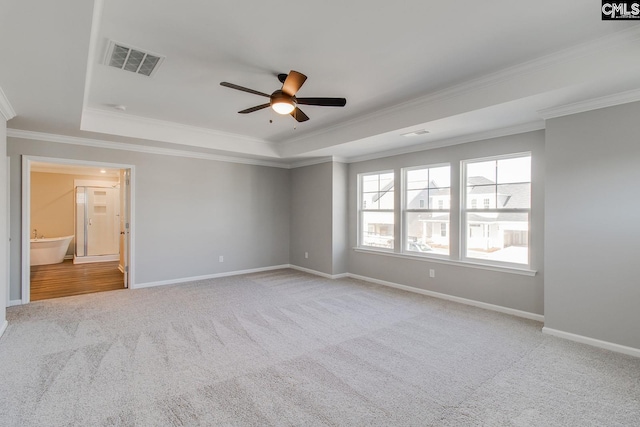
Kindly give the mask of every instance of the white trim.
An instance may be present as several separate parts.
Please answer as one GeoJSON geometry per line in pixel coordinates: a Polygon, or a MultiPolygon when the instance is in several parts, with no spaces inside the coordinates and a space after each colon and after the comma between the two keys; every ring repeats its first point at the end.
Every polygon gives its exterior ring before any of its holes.
{"type": "Polygon", "coordinates": [[[343,273],[335,275],[333,275],[315,270],[310,269],[290,264],[288,267],[295,270],[322,277],[330,279],[338,279],[345,278],[349,276],[349,273],[343,273]]]}
{"type": "Polygon", "coordinates": [[[11,286],[10,273],[10,264],[11,250],[10,246],[11,240],[11,211],[10,207],[11,203],[11,197],[10,193],[11,183],[11,172],[10,174],[11,165],[10,158],[6,157],[7,168],[6,187],[6,204],[7,210],[6,215],[6,238],[6,278],[6,299],[5,301],[8,307],[10,303],[10,290],[11,286]]]}
{"type": "Polygon", "coordinates": [[[545,122],[542,120],[508,127],[473,133],[466,135],[445,139],[431,141],[416,145],[359,156],[349,157],[344,160],[348,163],[353,163],[406,154],[467,143],[508,136],[531,132],[545,129],[545,122]]]}
{"type": "Polygon", "coordinates": [[[29,131],[7,128],[7,136],[9,137],[59,143],[125,151],[181,157],[245,164],[289,169],[289,165],[285,163],[273,161],[217,155],[208,153],[195,152],[191,151],[150,146],[93,139],[29,131]]]}
{"type": "Polygon", "coordinates": [[[88,256],[84,256],[78,257],[74,255],[72,258],[74,264],[80,264],[95,263],[108,262],[117,261],[120,259],[119,254],[108,254],[110,255],[88,256]]]}
{"type": "Polygon", "coordinates": [[[5,319],[3,323],[0,327],[0,337],[2,337],[2,336],[6,330],[8,326],[8,321],[6,320],[5,319]]]}
{"type": "Polygon", "coordinates": [[[65,255],[64,258],[64,260],[73,260],[74,256],[75,255],[65,255]]]}
{"type": "Polygon", "coordinates": [[[188,277],[151,282],[139,283],[131,283],[130,289],[139,289],[151,287],[170,285],[204,280],[218,278],[254,273],[289,268],[289,264],[282,264],[284,265],[279,265],[242,270],[210,274],[206,275],[188,277]]]}
{"type": "Polygon", "coordinates": [[[528,319],[540,322],[544,322],[544,316],[539,314],[524,311],[487,303],[450,295],[399,284],[395,283],[349,273],[348,276],[351,278],[403,290],[428,296],[476,307],[528,319]]]}
{"type": "Polygon", "coordinates": [[[21,239],[21,300],[24,305],[30,302],[30,221],[31,163],[38,162],[97,167],[120,169],[128,169],[130,172],[130,194],[129,207],[130,211],[129,222],[130,243],[129,244],[129,280],[133,282],[135,270],[134,250],[135,245],[135,165],[97,162],[93,161],[47,157],[27,155],[22,155],[22,186],[21,239]]]}
{"type": "Polygon", "coordinates": [[[100,140],[62,135],[44,133],[7,128],[7,137],[17,138],[99,148],[190,158],[262,166],[290,169],[333,161],[347,164],[428,150],[443,147],[530,132],[545,129],[545,122],[542,120],[534,122],[446,139],[433,141],[421,144],[359,156],[349,157],[323,157],[297,162],[287,162],[285,158],[282,162],[226,156],[182,150],[100,140]]]}
{"type": "Polygon", "coordinates": [[[543,119],[551,119],[560,117],[589,111],[629,103],[640,101],[640,89],[632,90],[577,102],[561,106],[548,108],[537,111],[543,119]]]}
{"type": "Polygon", "coordinates": [[[27,156],[22,156],[22,189],[21,194],[22,198],[21,209],[21,280],[20,284],[21,288],[21,299],[23,304],[29,303],[30,299],[30,235],[31,231],[30,210],[30,162],[27,156]]]}
{"type": "Polygon", "coordinates": [[[137,116],[130,114],[91,108],[83,108],[79,130],[157,141],[236,153],[240,155],[257,156],[267,158],[280,158],[273,143],[243,135],[230,133],[207,128],[185,125],[180,123],[137,116]]]}
{"type": "Polygon", "coordinates": [[[18,299],[19,300],[10,300],[8,303],[8,307],[21,305],[23,304],[22,300],[18,299]]]}
{"type": "MultiPolygon", "coordinates": [[[[124,187],[129,189],[128,190],[129,199],[127,201],[127,211],[129,226],[129,230],[125,237],[125,246],[125,252],[126,256],[125,265],[128,266],[128,270],[125,276],[127,283],[125,283],[126,288],[130,288],[130,284],[134,282],[136,270],[135,267],[135,248],[136,234],[135,236],[136,221],[135,217],[136,195],[135,177],[136,173],[135,167],[131,167],[128,174],[129,184],[124,187]],[[127,239],[129,243],[127,248],[126,246],[127,239]]],[[[125,180],[127,176],[125,172],[125,180]]]]}
{"type": "Polygon", "coordinates": [[[92,83],[92,79],[94,66],[97,62],[96,57],[97,46],[100,39],[99,35],[100,31],[100,25],[104,4],[103,0],[94,0],[92,18],[91,29],[89,43],[89,48],[86,67],[84,91],[83,96],[83,109],[88,105],[90,88],[92,83]]]}
{"type": "MultiPolygon", "coordinates": [[[[135,123],[146,126],[150,126],[167,130],[172,129],[179,130],[185,132],[201,134],[210,138],[236,139],[241,141],[269,146],[269,142],[265,140],[248,136],[206,128],[188,125],[170,121],[151,118],[113,111],[109,111],[102,109],[87,107],[83,109],[83,116],[86,114],[93,114],[116,120],[123,120],[127,122],[135,123]]],[[[196,145],[205,148],[208,146],[196,145]]]]}
{"type": "Polygon", "coordinates": [[[1,87],[0,88],[0,114],[4,117],[7,122],[16,116],[16,113],[12,106],[1,87]]]}
{"type": "Polygon", "coordinates": [[[368,249],[360,247],[351,248],[356,252],[400,258],[418,261],[430,262],[484,270],[534,277],[537,273],[537,270],[513,267],[501,266],[468,261],[457,260],[438,258],[430,256],[413,255],[372,249],[368,249]]]}
{"type": "Polygon", "coordinates": [[[640,349],[621,345],[588,337],[571,333],[550,328],[546,326],[542,328],[542,333],[549,335],[592,346],[636,357],[640,357],[640,349]]]}
{"type": "Polygon", "coordinates": [[[319,164],[336,161],[334,157],[330,156],[326,157],[321,157],[304,160],[296,162],[290,163],[289,166],[291,169],[309,166],[319,164]]]}

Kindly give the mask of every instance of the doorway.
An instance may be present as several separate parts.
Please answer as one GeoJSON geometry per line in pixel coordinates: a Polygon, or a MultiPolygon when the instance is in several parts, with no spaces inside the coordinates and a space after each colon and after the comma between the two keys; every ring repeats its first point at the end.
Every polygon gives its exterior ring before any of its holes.
{"type": "Polygon", "coordinates": [[[127,288],[132,283],[133,273],[133,165],[113,164],[27,156],[23,156],[22,191],[22,303],[45,299],[127,288]]]}

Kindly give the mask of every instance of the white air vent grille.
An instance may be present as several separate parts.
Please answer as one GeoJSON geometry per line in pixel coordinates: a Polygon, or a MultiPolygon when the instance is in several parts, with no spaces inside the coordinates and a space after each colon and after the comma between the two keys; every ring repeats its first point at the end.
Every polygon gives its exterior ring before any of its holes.
{"type": "Polygon", "coordinates": [[[118,43],[110,41],[105,60],[105,64],[113,67],[147,76],[152,76],[157,70],[164,59],[163,56],[147,52],[118,43]]]}

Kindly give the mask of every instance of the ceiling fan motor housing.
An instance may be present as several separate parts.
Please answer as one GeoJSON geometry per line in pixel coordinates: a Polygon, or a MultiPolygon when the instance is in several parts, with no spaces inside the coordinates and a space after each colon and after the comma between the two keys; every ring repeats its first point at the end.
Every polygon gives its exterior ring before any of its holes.
{"type": "Polygon", "coordinates": [[[286,94],[281,90],[276,90],[270,95],[271,105],[272,105],[276,103],[291,103],[296,104],[296,101],[295,96],[291,96],[286,94]]]}

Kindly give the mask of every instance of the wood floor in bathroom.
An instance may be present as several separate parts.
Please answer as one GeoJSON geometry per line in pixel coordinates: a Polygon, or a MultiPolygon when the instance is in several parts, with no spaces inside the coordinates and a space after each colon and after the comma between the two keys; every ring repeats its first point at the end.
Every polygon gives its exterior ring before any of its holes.
{"type": "Polygon", "coordinates": [[[83,264],[73,264],[72,260],[65,260],[64,263],[38,266],[31,266],[31,301],[83,294],[120,289],[124,289],[124,275],[118,269],[118,261],[110,262],[83,264]]]}

